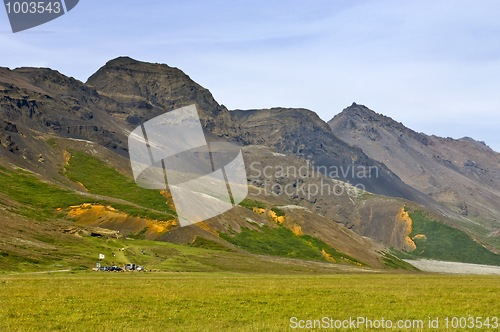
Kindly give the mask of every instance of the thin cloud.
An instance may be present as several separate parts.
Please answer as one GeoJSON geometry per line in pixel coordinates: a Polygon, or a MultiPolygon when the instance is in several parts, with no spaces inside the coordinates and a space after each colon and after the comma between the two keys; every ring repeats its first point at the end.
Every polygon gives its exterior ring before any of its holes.
{"type": "MultiPolygon", "coordinates": [[[[317,112],[324,120],[328,120],[354,101],[387,115],[418,131],[457,138],[467,135],[484,141],[500,152],[500,139],[496,133],[499,122],[500,100],[497,93],[500,83],[500,20],[500,3],[496,1],[473,2],[469,1],[313,1],[210,1],[149,1],[140,11],[136,1],[111,0],[99,3],[98,10],[92,2],[81,2],[74,11],[32,31],[58,31],[53,34],[0,34],[0,66],[48,66],[83,81],[107,61],[121,55],[127,55],[139,60],[166,63],[181,69],[213,93],[216,99],[231,109],[261,108],[277,106],[309,108],[317,112]]],[[[2,20],[0,30],[10,30],[6,21],[2,20]]]]}

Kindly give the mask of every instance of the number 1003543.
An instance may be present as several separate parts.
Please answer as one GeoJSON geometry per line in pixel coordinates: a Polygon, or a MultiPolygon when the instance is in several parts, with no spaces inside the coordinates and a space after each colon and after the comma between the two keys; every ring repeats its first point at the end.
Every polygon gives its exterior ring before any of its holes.
{"type": "Polygon", "coordinates": [[[9,2],[5,3],[6,8],[8,14],[14,13],[15,14],[37,14],[50,13],[59,14],[62,10],[61,6],[61,2],[53,1],[54,2],[48,1],[50,2],[9,2]]]}

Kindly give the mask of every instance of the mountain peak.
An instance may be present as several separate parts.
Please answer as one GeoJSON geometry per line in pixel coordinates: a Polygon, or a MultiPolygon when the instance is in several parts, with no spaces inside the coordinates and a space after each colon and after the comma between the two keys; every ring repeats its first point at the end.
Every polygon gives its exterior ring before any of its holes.
{"type": "Polygon", "coordinates": [[[143,122],[174,109],[194,104],[196,105],[204,128],[220,137],[239,137],[239,131],[237,123],[233,120],[226,108],[218,104],[209,91],[195,82],[180,69],[163,64],[143,62],[127,57],[119,57],[109,61],[87,80],[87,84],[93,87],[102,95],[112,99],[121,107],[127,110],[127,116],[132,117],[135,124],[139,120],[143,122]]]}
{"type": "MultiPolygon", "coordinates": [[[[335,133],[340,133],[346,131],[354,131],[367,136],[373,141],[381,140],[385,135],[383,133],[388,131],[401,138],[406,137],[411,137],[422,144],[426,145],[431,143],[426,135],[422,133],[418,133],[406,127],[401,123],[394,120],[390,117],[377,113],[365,106],[353,103],[354,104],[346,108],[340,113],[334,116],[328,123],[334,132],[335,133]]],[[[340,138],[345,139],[341,134],[340,138]]],[[[352,142],[347,141],[351,144],[356,144],[352,142]]]]}
{"type": "Polygon", "coordinates": [[[110,60],[106,63],[106,66],[111,65],[119,65],[136,64],[141,63],[141,62],[130,57],[126,56],[121,56],[114,59],[110,60]]]}
{"type": "Polygon", "coordinates": [[[382,121],[398,123],[392,119],[381,114],[377,113],[365,106],[354,102],[353,101],[352,105],[346,108],[340,113],[334,116],[328,123],[336,122],[340,119],[351,119],[357,122],[363,122],[382,121]]]}
{"type": "Polygon", "coordinates": [[[459,141],[463,141],[468,142],[472,144],[477,147],[482,148],[486,148],[487,150],[494,151],[483,141],[479,141],[474,139],[470,137],[465,136],[457,140],[459,141]]]}
{"type": "Polygon", "coordinates": [[[176,76],[177,78],[184,77],[188,79],[190,77],[177,68],[168,66],[167,64],[143,62],[127,56],[123,56],[110,60],[95,73],[87,79],[87,83],[96,86],[100,86],[97,81],[104,76],[103,73],[107,73],[121,71],[127,71],[131,75],[143,74],[162,75],[176,76]]]}

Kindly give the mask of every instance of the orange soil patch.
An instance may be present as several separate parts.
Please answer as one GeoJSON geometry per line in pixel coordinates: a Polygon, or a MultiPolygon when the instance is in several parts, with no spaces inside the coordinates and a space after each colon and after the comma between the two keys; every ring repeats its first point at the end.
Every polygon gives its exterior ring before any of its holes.
{"type": "Polygon", "coordinates": [[[294,224],[293,225],[287,226],[296,236],[304,235],[304,234],[300,225],[294,224]]]}
{"type": "Polygon", "coordinates": [[[426,240],[427,240],[427,239],[426,235],[422,234],[417,234],[419,235],[416,235],[412,238],[413,240],[422,238],[426,240]]]}
{"type": "Polygon", "coordinates": [[[107,228],[106,226],[111,225],[114,230],[125,230],[133,234],[138,232],[146,227],[148,228],[144,235],[146,239],[152,240],[164,233],[169,231],[178,224],[175,220],[165,221],[152,220],[145,218],[133,217],[123,212],[117,210],[110,206],[107,206],[96,204],[85,203],[77,206],[71,206],[68,212],[70,216],[76,219],[76,223],[79,224],[92,225],[107,228]]]}
{"type": "Polygon", "coordinates": [[[407,231],[406,236],[404,241],[406,245],[406,247],[408,247],[412,248],[411,250],[417,249],[415,244],[409,236],[411,234],[412,228],[412,220],[409,215],[409,213],[404,210],[406,206],[403,206],[400,211],[396,218],[396,221],[400,223],[405,224],[407,228],[407,231]]]}
{"type": "Polygon", "coordinates": [[[81,182],[77,181],[74,183],[76,183],[82,187],[86,192],[90,192],[89,191],[81,182]]]}
{"type": "Polygon", "coordinates": [[[253,211],[258,214],[265,214],[266,210],[265,209],[259,208],[253,207],[255,208],[252,208],[253,211]]]}
{"type": "Polygon", "coordinates": [[[324,257],[327,261],[336,263],[336,261],[330,254],[326,253],[324,249],[322,249],[322,253],[324,257]]]}
{"type": "MultiPolygon", "coordinates": [[[[69,152],[65,151],[63,151],[63,156],[65,160],[65,165],[69,165],[69,161],[71,158],[71,154],[69,152]]],[[[66,169],[64,166],[62,169],[62,173],[64,174],[66,173],[66,169]]]]}
{"type": "Polygon", "coordinates": [[[110,206],[99,205],[95,205],[88,203],[83,203],[85,204],[74,206],[70,206],[69,215],[74,218],[81,222],[96,221],[100,219],[108,217],[121,218],[127,218],[128,214],[118,211],[110,206]]]}
{"type": "Polygon", "coordinates": [[[270,210],[269,209],[268,215],[272,221],[273,220],[275,223],[279,224],[283,224],[285,220],[285,216],[277,216],[277,215],[274,211],[270,210]]]}
{"type": "Polygon", "coordinates": [[[63,156],[65,159],[65,164],[68,165],[69,165],[69,161],[71,158],[71,154],[69,152],[65,151],[63,152],[63,156]]]}
{"type": "Polygon", "coordinates": [[[268,214],[269,218],[277,224],[283,225],[284,226],[292,231],[296,236],[304,235],[301,226],[295,223],[290,221],[286,216],[277,216],[277,215],[274,211],[270,210],[269,209],[268,214]]]}
{"type": "Polygon", "coordinates": [[[195,224],[197,226],[217,236],[219,236],[219,234],[216,230],[212,228],[202,221],[195,224]]]}

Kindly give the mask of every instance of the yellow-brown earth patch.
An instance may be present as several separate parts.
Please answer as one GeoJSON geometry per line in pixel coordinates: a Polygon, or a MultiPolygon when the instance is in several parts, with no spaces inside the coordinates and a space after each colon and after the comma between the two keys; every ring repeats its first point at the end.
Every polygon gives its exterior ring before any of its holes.
{"type": "Polygon", "coordinates": [[[135,234],[147,227],[147,231],[144,233],[145,239],[153,240],[159,236],[170,230],[178,224],[175,220],[165,221],[152,220],[147,218],[135,217],[121,211],[119,211],[110,206],[97,204],[83,203],[85,204],[70,207],[68,214],[75,219],[76,224],[97,226],[110,229],[119,230],[125,233],[131,234],[135,234]]]}

